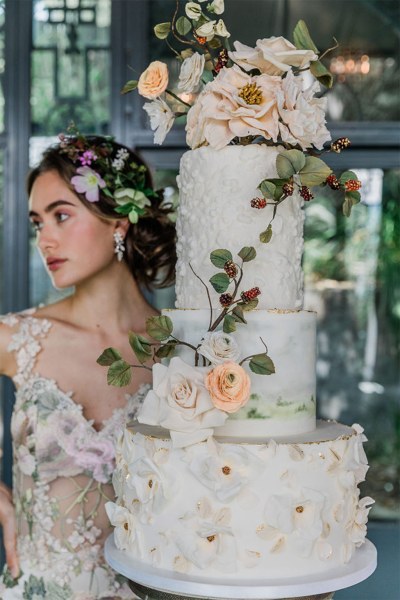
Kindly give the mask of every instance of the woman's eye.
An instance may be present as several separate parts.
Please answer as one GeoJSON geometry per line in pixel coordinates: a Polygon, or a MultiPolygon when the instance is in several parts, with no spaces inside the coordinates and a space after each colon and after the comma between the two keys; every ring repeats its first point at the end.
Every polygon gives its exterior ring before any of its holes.
{"type": "Polygon", "coordinates": [[[58,222],[62,222],[66,221],[69,217],[69,215],[65,213],[61,213],[61,212],[56,214],[56,218],[58,222]]]}
{"type": "Polygon", "coordinates": [[[39,232],[42,228],[43,227],[43,223],[38,221],[31,221],[31,225],[33,229],[35,232],[39,232]]]}

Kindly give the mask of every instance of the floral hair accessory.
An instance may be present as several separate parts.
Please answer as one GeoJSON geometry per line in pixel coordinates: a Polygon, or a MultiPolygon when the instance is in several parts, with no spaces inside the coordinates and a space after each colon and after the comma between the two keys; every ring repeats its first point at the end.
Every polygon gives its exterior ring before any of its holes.
{"type": "Polygon", "coordinates": [[[76,166],[76,174],[71,179],[71,183],[78,194],[83,194],[88,202],[94,203],[100,201],[100,191],[105,195],[114,199],[117,205],[114,209],[116,213],[127,216],[132,223],[137,223],[140,217],[144,216],[151,206],[151,199],[157,196],[156,192],[147,185],[147,168],[143,165],[139,165],[130,158],[129,150],[123,147],[116,147],[112,137],[85,136],[80,133],[72,122],[68,128],[68,134],[59,134],[61,153],[68,155],[69,160],[76,166]]]}

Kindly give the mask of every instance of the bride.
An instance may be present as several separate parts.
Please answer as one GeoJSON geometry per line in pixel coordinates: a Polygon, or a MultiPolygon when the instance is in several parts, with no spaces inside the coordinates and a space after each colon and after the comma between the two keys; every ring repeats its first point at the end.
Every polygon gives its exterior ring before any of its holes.
{"type": "Polygon", "coordinates": [[[95,361],[106,347],[118,347],[124,355],[131,356],[127,334],[131,330],[145,336],[145,320],[156,313],[141,293],[140,286],[162,286],[171,283],[174,270],[174,228],[169,218],[171,210],[152,189],[149,172],[135,154],[108,138],[76,135],[60,136],[60,143],[46,151],[41,162],[28,176],[30,219],[36,232],[38,249],[54,286],[60,289],[75,286],[72,295],[53,304],[4,317],[0,320],[0,373],[12,378],[17,389],[12,424],[14,452],[13,493],[1,483],[0,490],[0,520],[3,530],[7,564],[0,582],[2,599],[66,599],[133,598],[128,585],[105,564],[102,547],[111,529],[103,505],[114,496],[111,481],[114,464],[114,440],[123,424],[133,417],[150,381],[150,370],[136,369],[136,376],[128,388],[109,387],[105,384],[106,370],[95,361]]]}

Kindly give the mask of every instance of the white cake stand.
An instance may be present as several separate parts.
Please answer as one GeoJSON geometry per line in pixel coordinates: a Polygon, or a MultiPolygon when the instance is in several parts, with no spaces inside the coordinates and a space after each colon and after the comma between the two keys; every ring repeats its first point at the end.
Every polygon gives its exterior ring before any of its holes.
{"type": "Polygon", "coordinates": [[[143,600],[194,600],[199,598],[213,600],[273,600],[295,598],[299,600],[328,600],[333,597],[332,592],[360,583],[374,572],[377,564],[377,554],[375,546],[368,540],[358,549],[349,563],[321,574],[284,579],[255,579],[239,582],[225,578],[217,578],[207,581],[199,577],[154,568],[129,557],[115,546],[113,533],[105,542],[105,559],[111,567],[131,581],[131,588],[143,600]]]}

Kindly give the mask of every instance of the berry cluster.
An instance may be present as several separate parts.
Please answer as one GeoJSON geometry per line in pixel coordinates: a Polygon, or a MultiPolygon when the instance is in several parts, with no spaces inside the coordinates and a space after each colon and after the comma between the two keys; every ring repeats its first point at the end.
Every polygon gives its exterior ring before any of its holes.
{"type": "Polygon", "coordinates": [[[265,198],[261,198],[257,197],[251,200],[251,207],[253,208],[262,209],[266,207],[267,203],[266,199],[265,198]]]}
{"type": "Polygon", "coordinates": [[[342,137],[331,143],[331,150],[337,153],[339,153],[343,150],[347,148],[351,145],[350,139],[346,137],[342,137]]]}
{"type": "Polygon", "coordinates": [[[219,54],[217,62],[214,68],[215,72],[218,73],[224,67],[225,67],[229,59],[227,49],[222,49],[219,54]]]}
{"type": "Polygon", "coordinates": [[[283,185],[282,191],[285,196],[292,196],[294,192],[294,187],[293,183],[289,182],[288,182],[283,185]]]}
{"type": "Polygon", "coordinates": [[[306,186],[302,186],[300,189],[300,195],[305,201],[309,201],[313,199],[314,197],[311,192],[309,188],[306,186]]]}
{"type": "Polygon", "coordinates": [[[241,293],[241,300],[245,303],[247,303],[251,301],[261,294],[261,290],[257,287],[255,287],[241,293]]]}
{"type": "Polygon", "coordinates": [[[331,189],[336,190],[340,189],[340,183],[335,174],[332,173],[327,177],[326,182],[329,186],[331,189]]]}
{"type": "Polygon", "coordinates": [[[195,33],[194,36],[197,42],[201,45],[205,45],[207,41],[207,38],[202,36],[197,36],[195,33]]]}
{"type": "Polygon", "coordinates": [[[223,293],[225,294],[221,294],[219,298],[220,304],[224,307],[228,307],[232,304],[233,300],[233,298],[232,294],[228,293],[223,293]]]}
{"type": "Polygon", "coordinates": [[[351,179],[345,182],[345,190],[349,192],[352,191],[358,191],[361,187],[362,185],[360,181],[358,180],[351,179]]]}
{"type": "Polygon", "coordinates": [[[231,260],[227,260],[224,266],[224,270],[227,275],[231,278],[233,278],[237,276],[238,270],[236,264],[231,260]]]}

